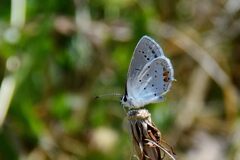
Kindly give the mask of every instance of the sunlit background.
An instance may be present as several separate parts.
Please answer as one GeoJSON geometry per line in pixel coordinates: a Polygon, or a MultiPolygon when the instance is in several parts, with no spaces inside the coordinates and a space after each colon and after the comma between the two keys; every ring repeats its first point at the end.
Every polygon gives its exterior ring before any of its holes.
{"type": "Polygon", "coordinates": [[[240,129],[239,100],[240,78],[240,4],[238,0],[194,0],[190,1],[180,0],[162,0],[158,1],[150,0],[61,0],[41,1],[31,0],[1,0],[0,6],[0,160],[46,160],[130,160],[134,154],[132,143],[127,126],[126,114],[119,102],[119,97],[107,97],[95,101],[94,96],[109,93],[124,93],[124,89],[128,68],[132,54],[138,40],[144,35],[148,35],[155,39],[162,47],[166,55],[171,61],[173,65],[176,79],[164,102],[146,106],[152,116],[153,121],[162,133],[163,138],[174,148],[178,160],[240,160],[240,129]]]}

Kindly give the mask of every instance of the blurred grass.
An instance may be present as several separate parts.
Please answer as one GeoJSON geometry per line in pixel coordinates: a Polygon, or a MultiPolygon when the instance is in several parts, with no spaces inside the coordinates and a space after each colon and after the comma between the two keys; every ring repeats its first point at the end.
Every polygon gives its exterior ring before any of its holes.
{"type": "Polygon", "coordinates": [[[240,7],[235,0],[221,1],[185,1],[181,0],[163,1],[99,0],[84,1],[80,0],[68,1],[26,1],[25,17],[20,17],[24,22],[23,26],[15,26],[16,22],[11,22],[13,10],[12,5],[15,1],[3,0],[0,6],[0,83],[8,76],[12,76],[16,83],[14,94],[10,96],[10,106],[4,106],[0,103],[0,112],[7,107],[7,112],[0,130],[0,159],[130,159],[133,154],[130,136],[128,135],[124,111],[120,105],[117,98],[94,100],[94,96],[114,92],[123,92],[128,68],[134,48],[140,37],[147,34],[158,41],[167,55],[172,61],[177,81],[173,85],[164,102],[147,106],[152,115],[153,120],[169,143],[174,146],[179,159],[191,159],[193,154],[200,159],[210,160],[223,159],[238,160],[240,148],[238,137],[240,132],[239,127],[239,113],[240,63],[239,49],[240,43],[239,15],[240,7]],[[206,63],[209,59],[202,60],[193,57],[203,52],[212,59],[219,67],[212,75],[212,64],[206,63]],[[219,69],[227,77],[227,81],[217,78],[221,76],[219,69]],[[195,78],[201,76],[203,80],[201,86],[195,78]],[[174,30],[168,30],[166,26],[170,26],[174,30]],[[216,144],[220,147],[210,147],[216,144]],[[203,150],[202,146],[208,149],[203,150]]]}

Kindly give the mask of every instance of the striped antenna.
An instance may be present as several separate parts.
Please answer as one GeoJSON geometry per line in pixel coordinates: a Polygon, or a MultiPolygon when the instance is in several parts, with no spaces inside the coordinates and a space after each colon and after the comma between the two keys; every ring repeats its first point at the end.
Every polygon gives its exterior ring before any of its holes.
{"type": "Polygon", "coordinates": [[[112,96],[121,97],[123,95],[119,93],[111,93],[109,94],[105,94],[98,96],[95,97],[95,99],[99,99],[99,98],[112,96]]]}

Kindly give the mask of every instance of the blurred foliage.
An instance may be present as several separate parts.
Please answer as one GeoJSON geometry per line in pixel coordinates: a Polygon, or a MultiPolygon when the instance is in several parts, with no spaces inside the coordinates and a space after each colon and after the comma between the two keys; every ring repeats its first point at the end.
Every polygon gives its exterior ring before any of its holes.
{"type": "Polygon", "coordinates": [[[4,120],[0,130],[0,159],[55,159],[85,159],[89,160],[98,159],[131,159],[134,153],[127,127],[126,115],[117,98],[105,98],[98,100],[93,99],[97,95],[116,92],[123,93],[128,68],[135,45],[143,35],[149,35],[158,41],[167,55],[173,62],[176,81],[164,102],[147,106],[152,116],[153,121],[157,125],[166,141],[173,145],[178,159],[231,160],[240,160],[240,143],[239,139],[240,131],[239,115],[240,63],[240,4],[235,0],[208,1],[158,0],[92,0],[86,1],[82,0],[66,1],[2,0],[0,8],[0,80],[2,84],[0,90],[0,118],[4,120]],[[10,86],[13,90],[13,94],[9,93],[10,89],[3,90],[5,82],[11,78],[10,86]],[[199,49],[203,55],[198,58],[194,58],[199,49]],[[165,26],[170,26],[179,32],[175,32],[165,26]],[[10,105],[5,105],[6,100],[10,100],[10,105]],[[201,57],[207,58],[201,62],[201,57]],[[6,118],[4,115],[6,109],[6,118]]]}

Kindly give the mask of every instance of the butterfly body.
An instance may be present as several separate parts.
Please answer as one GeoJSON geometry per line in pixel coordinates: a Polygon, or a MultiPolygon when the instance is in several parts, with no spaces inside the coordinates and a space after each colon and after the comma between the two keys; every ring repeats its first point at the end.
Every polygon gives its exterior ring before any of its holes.
{"type": "Polygon", "coordinates": [[[140,108],[146,105],[151,103],[155,103],[163,101],[163,97],[169,90],[174,79],[174,73],[172,65],[170,61],[164,54],[160,46],[151,38],[147,36],[143,36],[139,41],[134,51],[134,52],[129,69],[125,92],[121,100],[121,104],[129,108],[140,108]]]}

